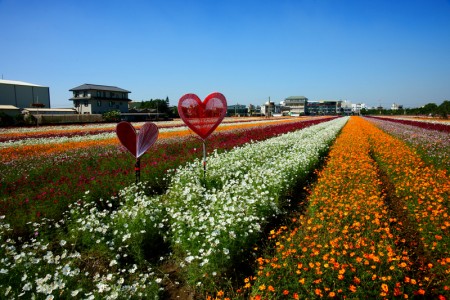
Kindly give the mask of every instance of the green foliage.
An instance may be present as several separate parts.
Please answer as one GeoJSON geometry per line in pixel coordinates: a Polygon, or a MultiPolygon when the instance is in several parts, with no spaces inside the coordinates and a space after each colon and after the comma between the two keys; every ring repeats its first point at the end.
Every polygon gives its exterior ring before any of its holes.
{"type": "Polygon", "coordinates": [[[103,114],[103,119],[108,122],[115,122],[120,121],[120,111],[118,111],[112,110],[114,111],[110,111],[103,114]]]}
{"type": "Polygon", "coordinates": [[[449,100],[445,100],[438,108],[437,110],[439,115],[444,118],[447,119],[450,113],[450,102],[449,100]]]}
{"type": "Polygon", "coordinates": [[[151,109],[155,109],[160,113],[166,113],[169,111],[169,107],[167,101],[162,99],[151,99],[148,101],[142,101],[140,107],[140,109],[146,109],[144,108],[151,109]]]}
{"type": "Polygon", "coordinates": [[[13,117],[2,112],[0,112],[0,125],[1,127],[6,126],[11,126],[15,124],[14,119],[13,117]]]}

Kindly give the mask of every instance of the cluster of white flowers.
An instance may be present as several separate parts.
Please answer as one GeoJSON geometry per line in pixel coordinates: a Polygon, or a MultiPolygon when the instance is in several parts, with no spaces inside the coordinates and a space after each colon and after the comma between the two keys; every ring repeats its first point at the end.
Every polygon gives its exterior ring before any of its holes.
{"type": "MultiPolygon", "coordinates": [[[[146,269],[139,268],[136,264],[121,264],[120,261],[134,254],[130,245],[145,238],[146,230],[136,230],[139,226],[152,219],[159,224],[162,220],[156,220],[154,216],[162,216],[160,203],[150,203],[157,198],[145,197],[138,186],[132,186],[121,191],[120,196],[124,201],[119,209],[112,211],[99,209],[91,202],[72,204],[63,220],[52,225],[50,220],[45,220],[41,223],[31,224],[37,234],[33,239],[18,246],[16,242],[6,237],[11,229],[7,224],[0,222],[0,240],[4,241],[0,246],[0,298],[5,297],[12,298],[23,296],[29,297],[46,294],[49,299],[63,295],[79,296],[89,299],[99,298],[106,299],[115,299],[119,297],[141,297],[158,299],[160,278],[149,265],[146,269]],[[95,272],[81,271],[80,266],[89,262],[91,258],[85,257],[74,249],[83,244],[87,246],[94,244],[101,248],[107,246],[111,257],[110,261],[104,262],[103,273],[101,268],[95,272]],[[62,228],[63,223],[67,231],[66,237],[54,243],[49,243],[41,239],[40,231],[53,227],[62,228]],[[79,285],[79,281],[89,281],[92,285],[92,290],[85,290],[79,285]],[[143,219],[141,213],[149,216],[143,219]]],[[[111,208],[112,204],[107,201],[104,206],[111,208]]]]}
{"type": "Polygon", "coordinates": [[[203,181],[202,162],[196,161],[177,170],[165,198],[169,201],[167,208],[170,219],[170,237],[181,257],[186,256],[182,264],[195,269],[200,269],[199,276],[219,272],[227,266],[231,257],[235,258],[239,256],[242,249],[248,249],[257,239],[262,227],[269,217],[280,214],[284,203],[281,195],[294,186],[296,182],[311,171],[349,118],[341,118],[257,143],[252,143],[221,154],[215,153],[208,158],[206,177],[203,181]]]}

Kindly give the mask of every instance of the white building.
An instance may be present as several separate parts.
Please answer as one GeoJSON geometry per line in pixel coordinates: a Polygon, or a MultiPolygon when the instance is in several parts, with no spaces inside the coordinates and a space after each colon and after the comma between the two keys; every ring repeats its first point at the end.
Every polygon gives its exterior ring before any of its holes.
{"type": "Polygon", "coordinates": [[[68,100],[73,101],[74,107],[79,114],[102,114],[106,112],[115,110],[124,113],[128,113],[128,105],[131,100],[127,97],[130,91],[113,86],[98,85],[92,84],[84,84],[69,90],[73,92],[73,97],[68,100]]]}
{"type": "Polygon", "coordinates": [[[398,104],[394,103],[391,105],[391,110],[396,110],[403,109],[403,105],[398,104]]]}
{"type": "Polygon", "coordinates": [[[341,113],[348,115],[352,114],[353,110],[353,104],[349,101],[345,100],[341,102],[341,113]]]}
{"type": "Polygon", "coordinates": [[[352,104],[352,112],[356,114],[360,114],[360,112],[361,110],[366,108],[366,107],[365,103],[355,103],[357,104],[352,104]]]}

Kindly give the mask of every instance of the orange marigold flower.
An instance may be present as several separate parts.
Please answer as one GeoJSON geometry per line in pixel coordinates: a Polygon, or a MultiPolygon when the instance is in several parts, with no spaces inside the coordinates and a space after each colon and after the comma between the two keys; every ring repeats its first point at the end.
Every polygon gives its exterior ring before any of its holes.
{"type": "Polygon", "coordinates": [[[327,295],[331,298],[332,298],[336,296],[335,292],[331,292],[327,295]]]}
{"type": "Polygon", "coordinates": [[[350,285],[349,290],[352,292],[356,292],[357,289],[356,286],[352,285],[350,285]]]}
{"type": "Polygon", "coordinates": [[[382,291],[387,293],[389,289],[388,286],[388,285],[383,283],[381,286],[382,291]]]}
{"type": "Polygon", "coordinates": [[[417,294],[421,295],[425,295],[425,290],[421,289],[420,288],[417,292],[417,294]]]}
{"type": "Polygon", "coordinates": [[[263,284],[259,286],[259,290],[263,291],[264,290],[266,289],[266,286],[263,284]]]}
{"type": "Polygon", "coordinates": [[[221,290],[217,292],[217,296],[220,297],[222,297],[224,294],[225,293],[221,290]]]}
{"type": "Polygon", "coordinates": [[[294,293],[293,296],[294,299],[299,299],[299,297],[298,293],[294,293]]]}
{"type": "Polygon", "coordinates": [[[275,290],[275,288],[271,285],[268,286],[268,291],[270,292],[274,292],[275,290]]]}
{"type": "Polygon", "coordinates": [[[283,293],[283,295],[288,295],[289,293],[289,291],[288,290],[284,290],[283,293]]]}

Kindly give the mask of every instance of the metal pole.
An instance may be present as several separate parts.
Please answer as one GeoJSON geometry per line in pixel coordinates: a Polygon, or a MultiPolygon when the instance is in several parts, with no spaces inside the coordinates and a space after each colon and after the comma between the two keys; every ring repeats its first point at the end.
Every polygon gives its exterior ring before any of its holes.
{"type": "Polygon", "coordinates": [[[136,183],[137,184],[139,183],[140,179],[140,157],[136,159],[135,167],[136,183]]]}
{"type": "Polygon", "coordinates": [[[203,167],[204,175],[204,179],[206,179],[206,149],[205,140],[203,140],[203,167]]]}

